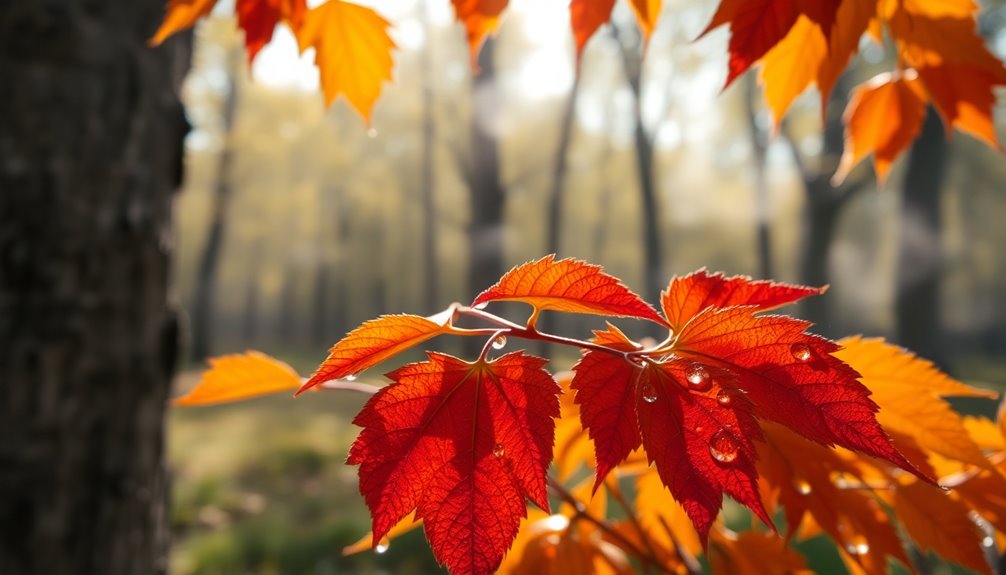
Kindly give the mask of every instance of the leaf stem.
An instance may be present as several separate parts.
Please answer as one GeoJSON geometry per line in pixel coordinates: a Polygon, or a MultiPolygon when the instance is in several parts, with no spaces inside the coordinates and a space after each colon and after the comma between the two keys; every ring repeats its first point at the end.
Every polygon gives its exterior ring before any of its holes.
{"type": "Polygon", "coordinates": [[[326,390],[339,391],[349,391],[372,395],[378,392],[381,388],[367,384],[341,379],[335,379],[326,381],[320,384],[318,388],[326,390]]]}

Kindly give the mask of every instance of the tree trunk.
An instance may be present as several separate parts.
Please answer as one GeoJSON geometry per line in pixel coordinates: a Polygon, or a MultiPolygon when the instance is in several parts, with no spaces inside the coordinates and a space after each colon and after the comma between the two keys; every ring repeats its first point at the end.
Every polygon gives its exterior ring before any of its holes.
{"type": "Polygon", "coordinates": [[[938,363],[945,359],[940,344],[940,315],[939,282],[942,268],[940,222],[941,193],[947,154],[947,145],[939,115],[930,107],[920,135],[911,148],[904,185],[900,223],[900,244],[897,276],[896,309],[898,342],[919,354],[938,363]]]}
{"type": "Polygon", "coordinates": [[[0,5],[0,221],[0,573],[14,575],[88,575],[165,573],[166,569],[166,475],[163,460],[163,418],[177,351],[177,321],[168,296],[172,196],[180,181],[182,141],[187,128],[177,91],[188,62],[188,40],[177,39],[156,50],[145,46],[163,13],[163,0],[108,0],[101,2],[6,0],[0,5]]]}
{"type": "Polygon", "coordinates": [[[470,164],[469,185],[471,204],[471,218],[468,229],[470,254],[469,277],[469,291],[474,294],[492,285],[503,274],[503,219],[505,204],[505,193],[500,178],[499,154],[496,127],[499,117],[499,97],[495,74],[494,51],[495,39],[488,39],[483,46],[478,61],[479,71],[473,80],[473,94],[471,148],[472,160],[470,164]]]}
{"type": "Polygon", "coordinates": [[[424,226],[423,235],[424,303],[427,313],[433,313],[443,305],[438,292],[439,266],[437,243],[437,224],[435,196],[435,147],[436,143],[434,97],[433,84],[434,78],[432,44],[434,31],[430,20],[428,1],[421,4],[422,16],[425,29],[426,44],[422,53],[422,99],[423,106],[421,176],[421,198],[424,226]]]}
{"type": "Polygon", "coordinates": [[[214,300],[219,264],[223,246],[228,207],[231,195],[231,166],[233,159],[233,148],[232,135],[238,95],[239,83],[236,76],[243,60],[243,50],[230,49],[227,63],[228,90],[223,105],[223,146],[219,156],[217,176],[212,203],[210,226],[206,242],[198,264],[196,289],[193,297],[192,322],[192,356],[196,361],[211,356],[214,300]]]}
{"type": "Polygon", "coordinates": [[[663,270],[665,265],[660,230],[654,170],[654,151],[653,142],[645,126],[642,115],[642,98],[641,83],[642,59],[639,51],[631,48],[620,35],[621,31],[615,29],[615,35],[620,51],[623,67],[627,82],[634,96],[633,110],[635,155],[638,181],[641,198],[641,218],[643,230],[643,245],[644,289],[643,294],[648,301],[657,302],[667,279],[663,270]]]}
{"type": "Polygon", "coordinates": [[[769,194],[766,171],[768,143],[767,135],[758,123],[757,114],[758,85],[753,74],[747,74],[744,81],[746,110],[753,158],[756,213],[756,241],[758,261],[758,273],[762,279],[773,279],[773,270],[771,241],[769,194]]]}
{"type": "Polygon", "coordinates": [[[576,105],[580,82],[580,75],[579,70],[574,79],[561,121],[559,139],[556,151],[552,182],[549,190],[546,223],[547,242],[545,253],[560,254],[560,248],[562,224],[563,198],[568,167],[568,157],[572,136],[576,105]]]}

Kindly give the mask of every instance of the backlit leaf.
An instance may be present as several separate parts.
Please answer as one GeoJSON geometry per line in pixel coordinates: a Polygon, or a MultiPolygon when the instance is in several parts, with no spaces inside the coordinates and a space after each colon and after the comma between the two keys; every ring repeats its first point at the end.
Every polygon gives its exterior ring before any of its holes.
{"type": "Polygon", "coordinates": [[[293,368],[283,362],[257,351],[249,351],[243,354],[235,354],[216,357],[208,360],[211,368],[204,373],[198,385],[185,395],[174,400],[173,406],[197,406],[237,401],[280,392],[297,389],[301,383],[301,378],[293,368]]]}
{"type": "Polygon", "coordinates": [[[914,481],[898,486],[894,493],[893,508],[896,516],[912,538],[923,551],[934,551],[946,559],[953,561],[980,573],[991,573],[980,544],[984,535],[970,517],[968,507],[933,486],[914,481]]]}
{"type": "Polygon", "coordinates": [[[451,0],[454,7],[457,20],[464,25],[469,46],[471,60],[473,69],[476,65],[479,51],[487,36],[495,32],[498,27],[502,14],[508,4],[508,0],[451,0]]]}
{"type": "Polygon", "coordinates": [[[648,42],[659,20],[660,14],[662,7],[662,0],[629,0],[629,3],[636,17],[637,22],[643,34],[644,42],[648,42]]]}
{"type": "Polygon", "coordinates": [[[253,61],[258,52],[271,41],[275,27],[281,21],[287,22],[296,33],[299,28],[307,9],[306,0],[237,0],[235,7],[239,25],[245,33],[245,41],[249,62],[253,61]]]}
{"type": "Polygon", "coordinates": [[[593,265],[574,259],[555,260],[553,254],[543,258],[514,267],[494,285],[477,296],[472,305],[476,306],[494,301],[508,300],[524,302],[535,307],[535,316],[542,310],[640,318],[666,325],[663,319],[647,304],[615,278],[602,272],[600,266],[593,265]]]}
{"type": "Polygon", "coordinates": [[[571,0],[570,5],[570,17],[576,48],[577,60],[581,57],[584,48],[589,40],[599,28],[609,20],[615,0],[571,0]]]}
{"type": "Polygon", "coordinates": [[[839,184],[856,165],[868,155],[873,153],[875,170],[879,181],[884,182],[894,161],[911,143],[919,133],[925,118],[927,97],[915,71],[894,77],[889,74],[883,74],[856,88],[853,92],[845,114],[846,130],[844,152],[834,181],[839,184]]]}
{"type": "Polygon", "coordinates": [[[662,306],[671,327],[679,331],[687,321],[708,307],[754,306],[761,311],[768,310],[798,301],[806,297],[824,293],[827,287],[817,288],[779,283],[766,280],[754,280],[746,276],[725,277],[722,273],[710,273],[704,270],[700,270],[685,276],[672,279],[669,288],[662,293],[662,306]]]}
{"type": "Polygon", "coordinates": [[[407,365],[389,374],[393,382],[373,396],[353,422],[363,428],[351,449],[347,463],[359,466],[360,488],[373,517],[373,537],[379,541],[397,523],[414,510],[421,521],[436,558],[454,573],[489,573],[498,566],[517,533],[520,519],[526,515],[526,498],[547,511],[549,507],[544,478],[551,457],[555,417],[559,416],[558,386],[542,367],[547,361],[515,352],[491,361],[465,362],[447,355],[430,353],[428,361],[407,365]]]}
{"type": "Polygon", "coordinates": [[[877,339],[865,339],[854,337],[839,341],[842,348],[834,355],[849,364],[861,374],[861,380],[872,392],[872,398],[880,407],[878,419],[885,430],[909,437],[925,450],[981,467],[990,466],[979,447],[971,438],[961,418],[942,397],[947,396],[976,397],[994,397],[995,393],[970,387],[951,378],[937,369],[931,362],[917,357],[906,350],[877,339]]]}
{"type": "Polygon", "coordinates": [[[160,44],[169,37],[178,32],[192,27],[199,19],[208,15],[216,4],[216,0],[169,0],[167,7],[167,12],[160,26],[153,36],[149,41],[150,45],[155,46],[160,44]]]}
{"type": "Polygon", "coordinates": [[[303,23],[297,35],[301,52],[310,47],[315,47],[315,59],[320,75],[320,82],[326,104],[330,105],[340,94],[369,122],[373,106],[381,92],[383,82],[391,80],[393,62],[391,53],[395,46],[386,29],[391,25],[372,9],[341,0],[329,0],[304,14],[303,23]]]}
{"type": "Polygon", "coordinates": [[[328,356],[311,377],[299,390],[298,394],[326,381],[355,375],[397,354],[432,338],[448,332],[450,328],[444,323],[439,323],[420,316],[410,315],[389,315],[365,322],[347,335],[330,349],[328,356]]]}

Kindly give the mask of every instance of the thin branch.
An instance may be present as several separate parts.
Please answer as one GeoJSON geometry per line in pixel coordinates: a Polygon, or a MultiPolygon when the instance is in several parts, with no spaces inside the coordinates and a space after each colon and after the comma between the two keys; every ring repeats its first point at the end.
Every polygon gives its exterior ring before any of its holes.
{"type": "MultiPolygon", "coordinates": [[[[339,391],[349,391],[372,395],[378,392],[380,388],[371,385],[344,379],[334,379],[322,383],[317,387],[324,390],[339,391]]],[[[302,380],[306,383],[307,379],[302,380]]]]}

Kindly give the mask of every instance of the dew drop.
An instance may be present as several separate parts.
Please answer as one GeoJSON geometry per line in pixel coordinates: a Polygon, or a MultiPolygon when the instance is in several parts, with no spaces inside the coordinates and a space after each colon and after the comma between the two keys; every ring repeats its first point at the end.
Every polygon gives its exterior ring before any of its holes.
{"type": "Polygon", "coordinates": [[[374,548],[375,553],[380,554],[387,552],[390,546],[390,539],[385,535],[374,548]]]}
{"type": "Polygon", "coordinates": [[[649,384],[645,384],[641,389],[642,397],[644,401],[651,404],[655,402],[657,399],[656,391],[653,385],[649,384]]]}
{"type": "Polygon", "coordinates": [[[374,139],[378,136],[378,132],[376,128],[372,128],[368,129],[367,134],[368,138],[374,139]]]}
{"type": "Polygon", "coordinates": [[[995,542],[993,538],[989,536],[987,536],[983,538],[982,542],[982,546],[989,548],[993,546],[995,542]]]}
{"type": "Polygon", "coordinates": [[[794,489],[802,495],[809,495],[812,491],[812,486],[805,480],[801,479],[797,479],[794,483],[794,489]]]}
{"type": "Polygon", "coordinates": [[[868,554],[871,548],[864,538],[860,537],[855,537],[851,542],[846,545],[846,551],[852,555],[861,556],[868,554]]]}
{"type": "Polygon", "coordinates": [[[717,394],[716,398],[718,403],[722,406],[729,406],[732,401],[732,396],[730,392],[725,389],[721,389],[717,394]]]}
{"type": "Polygon", "coordinates": [[[704,430],[703,426],[699,425],[694,428],[695,433],[700,433],[704,430]]]}
{"type": "Polygon", "coordinates": [[[696,363],[690,366],[686,374],[689,387],[693,390],[698,391],[705,391],[711,388],[712,382],[708,370],[702,364],[696,363]]]}
{"type": "Polygon", "coordinates": [[[709,447],[711,456],[717,461],[721,463],[730,463],[736,460],[738,456],[738,447],[734,438],[726,430],[720,430],[715,433],[710,440],[709,447]]]}
{"type": "Polygon", "coordinates": [[[501,443],[496,443],[493,448],[492,452],[495,457],[500,458],[504,456],[505,452],[505,448],[501,443]]]}
{"type": "Polygon", "coordinates": [[[358,379],[359,375],[360,374],[354,373],[352,374],[346,375],[343,379],[346,381],[354,381],[358,379]]]}
{"type": "Polygon", "coordinates": [[[808,345],[801,343],[794,343],[791,347],[791,353],[796,360],[803,362],[809,361],[812,357],[812,350],[808,345]]]}
{"type": "Polygon", "coordinates": [[[499,335],[499,336],[495,338],[491,344],[493,349],[497,350],[501,350],[506,346],[507,342],[507,338],[503,335],[499,335]]]}

